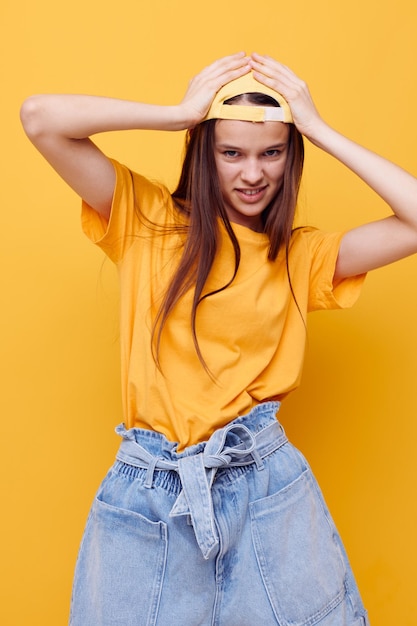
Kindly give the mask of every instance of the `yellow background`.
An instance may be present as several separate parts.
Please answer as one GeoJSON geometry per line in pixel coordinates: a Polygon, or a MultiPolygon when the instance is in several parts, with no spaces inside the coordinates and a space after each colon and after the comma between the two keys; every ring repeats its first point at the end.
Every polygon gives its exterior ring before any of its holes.
{"type": "MultiPolygon", "coordinates": [[[[112,265],[80,234],[78,201],[26,140],[18,120],[19,105],[28,94],[39,92],[83,92],[173,104],[180,99],[191,76],[215,58],[242,49],[271,54],[290,66],[308,82],[323,117],[343,132],[417,173],[416,140],[416,6],[414,0],[305,0],[279,1],[217,0],[205,4],[190,0],[120,0],[73,0],[67,4],[50,0],[2,0],[1,7],[1,245],[1,408],[0,623],[4,626],[58,626],[66,624],[74,562],[90,502],[118,444],[112,428],[120,419],[116,278],[112,265]]],[[[374,626],[417,625],[416,562],[416,445],[417,257],[371,274],[359,304],[350,311],[311,315],[304,385],[282,408],[281,418],[292,438],[310,459],[343,537],[374,626]]],[[[301,221],[338,230],[387,214],[386,208],[364,185],[328,157],[308,145],[306,173],[301,196],[301,221]]],[[[97,138],[107,152],[145,174],[174,184],[183,141],[181,134],[134,132],[97,138]]]]}

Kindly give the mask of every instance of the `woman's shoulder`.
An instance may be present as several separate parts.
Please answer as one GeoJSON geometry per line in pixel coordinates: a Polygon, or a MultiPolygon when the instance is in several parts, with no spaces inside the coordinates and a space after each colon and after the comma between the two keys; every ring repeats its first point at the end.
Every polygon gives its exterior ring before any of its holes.
{"type": "Polygon", "coordinates": [[[343,237],[344,232],[329,232],[313,226],[302,226],[293,229],[289,247],[289,258],[301,260],[299,259],[303,258],[305,262],[313,262],[313,260],[322,263],[337,256],[341,241],[343,237]]]}
{"type": "Polygon", "coordinates": [[[338,241],[342,238],[343,234],[342,232],[332,232],[326,231],[314,226],[299,226],[292,230],[290,242],[290,248],[297,249],[295,248],[305,246],[314,247],[326,244],[331,244],[338,241]]]}
{"type": "Polygon", "coordinates": [[[145,218],[138,221],[153,223],[162,226],[172,225],[184,222],[184,217],[173,197],[167,185],[163,182],[149,177],[116,160],[111,159],[116,172],[116,182],[113,201],[113,208],[120,207],[127,213],[131,212],[138,218],[145,218]]]}
{"type": "Polygon", "coordinates": [[[120,162],[114,159],[110,159],[115,169],[117,181],[116,188],[118,184],[121,186],[133,190],[135,194],[149,194],[158,196],[162,199],[171,197],[171,194],[167,186],[162,182],[144,175],[131,168],[127,165],[120,162]]]}

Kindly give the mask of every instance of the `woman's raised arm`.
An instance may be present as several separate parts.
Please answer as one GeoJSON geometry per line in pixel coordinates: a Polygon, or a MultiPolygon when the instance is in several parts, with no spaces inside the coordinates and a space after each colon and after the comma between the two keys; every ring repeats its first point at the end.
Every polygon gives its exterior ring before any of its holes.
{"type": "Polygon", "coordinates": [[[21,120],[26,133],[35,146],[64,180],[91,206],[105,217],[109,217],[115,181],[114,169],[110,161],[91,140],[90,136],[101,132],[136,129],[145,129],[173,131],[186,129],[198,123],[205,115],[215,94],[222,85],[249,71],[248,61],[243,52],[220,59],[206,68],[192,80],[180,105],[162,106],[110,98],[84,95],[37,95],[29,97],[23,104],[21,110],[21,120]]]}
{"type": "Polygon", "coordinates": [[[35,146],[64,180],[91,206],[105,217],[109,217],[115,181],[114,169],[110,161],[89,138],[93,134],[109,131],[147,128],[173,130],[181,128],[176,107],[162,107],[115,99],[83,95],[35,95],[26,100],[21,108],[21,119],[26,133],[35,146]]]}
{"type": "Polygon", "coordinates": [[[282,93],[290,105],[295,123],[299,131],[317,146],[339,160],[356,174],[376,192],[392,209],[394,215],[354,228],[346,233],[341,244],[335,274],[335,280],[365,272],[390,263],[417,252],[417,179],[400,167],[345,137],[325,123],[318,113],[315,107],[306,84],[288,68],[269,57],[253,54],[252,59],[252,67],[258,80],[282,93]]]}

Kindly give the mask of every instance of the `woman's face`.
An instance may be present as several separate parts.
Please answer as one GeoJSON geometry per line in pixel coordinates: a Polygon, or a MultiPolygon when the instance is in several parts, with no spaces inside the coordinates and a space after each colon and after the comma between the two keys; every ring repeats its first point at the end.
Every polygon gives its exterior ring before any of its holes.
{"type": "Polygon", "coordinates": [[[256,231],[263,231],[262,213],[278,192],[282,184],[286,164],[289,132],[288,125],[280,122],[267,122],[259,123],[230,120],[217,120],[215,130],[215,161],[226,211],[230,221],[240,224],[256,231]]]}

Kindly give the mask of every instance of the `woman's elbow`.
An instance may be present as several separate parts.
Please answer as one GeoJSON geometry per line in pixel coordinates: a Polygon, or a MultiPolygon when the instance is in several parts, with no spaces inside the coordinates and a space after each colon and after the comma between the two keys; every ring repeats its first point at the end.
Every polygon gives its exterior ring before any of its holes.
{"type": "Polygon", "coordinates": [[[22,125],[28,137],[32,140],[37,140],[35,139],[45,133],[45,116],[44,111],[45,109],[42,96],[34,95],[27,98],[22,104],[20,111],[20,117],[22,125]]]}

